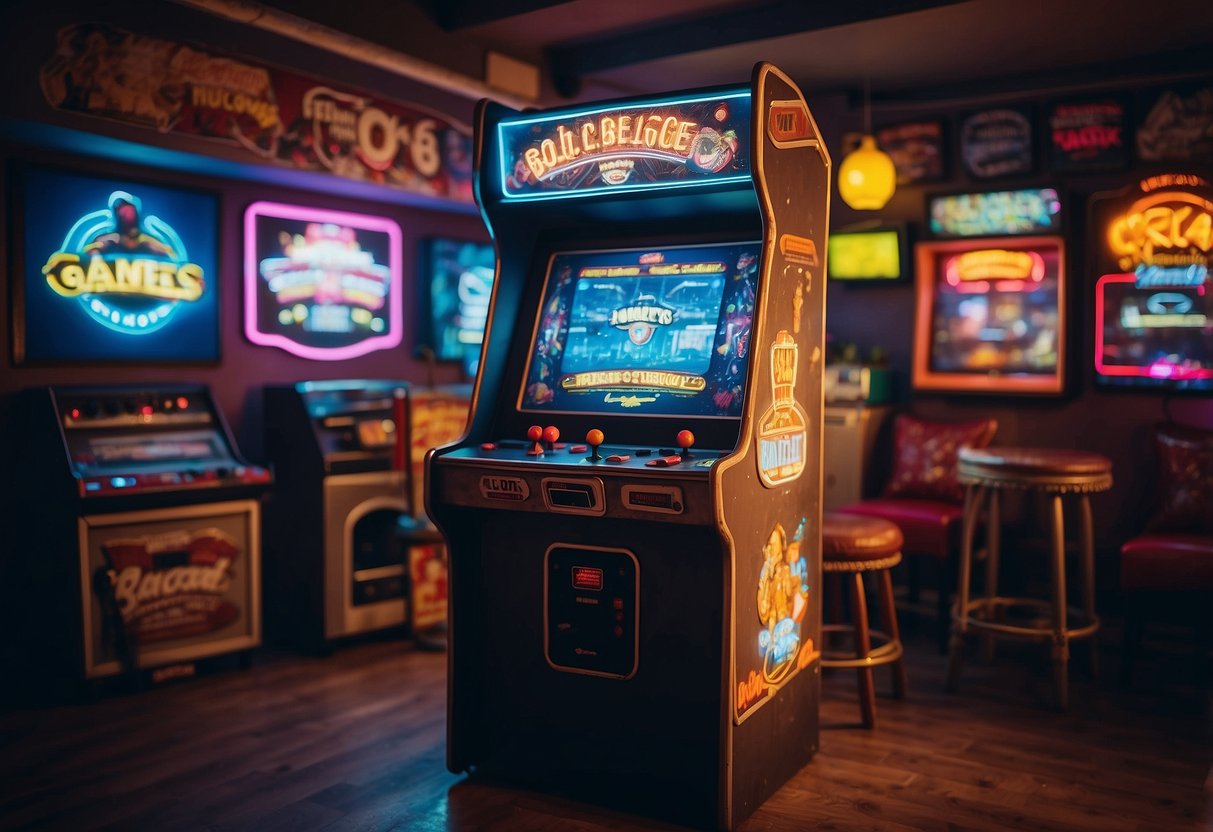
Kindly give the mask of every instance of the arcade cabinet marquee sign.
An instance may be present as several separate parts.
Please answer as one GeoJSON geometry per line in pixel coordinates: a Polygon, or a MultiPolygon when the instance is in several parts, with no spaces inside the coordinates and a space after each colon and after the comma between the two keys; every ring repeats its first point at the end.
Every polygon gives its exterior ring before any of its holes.
{"type": "Polygon", "coordinates": [[[18,286],[16,361],[136,361],[141,363],[218,360],[218,312],[214,272],[217,231],[217,203],[212,195],[30,167],[20,173],[22,199],[20,256],[25,278],[18,286]]]}
{"type": "Polygon", "coordinates": [[[576,113],[511,119],[498,124],[503,194],[509,199],[540,199],[560,195],[573,196],[656,187],[691,187],[746,180],[750,177],[748,151],[741,143],[749,133],[751,106],[748,93],[655,102],[641,106],[597,109],[576,113]]]}
{"type": "Polygon", "coordinates": [[[300,357],[318,360],[342,360],[397,346],[402,340],[401,275],[401,230],[395,222],[386,218],[259,201],[248,208],[245,215],[245,328],[248,339],[257,345],[277,347],[300,357]]]}

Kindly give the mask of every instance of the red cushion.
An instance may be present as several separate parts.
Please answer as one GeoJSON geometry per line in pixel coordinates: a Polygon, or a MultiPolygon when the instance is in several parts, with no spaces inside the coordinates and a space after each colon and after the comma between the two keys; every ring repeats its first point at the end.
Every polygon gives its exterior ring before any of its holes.
{"type": "Polygon", "coordinates": [[[1126,542],[1121,548],[1121,587],[1128,590],[1201,591],[1213,590],[1213,536],[1159,533],[1141,535],[1126,542]]]}
{"type": "Polygon", "coordinates": [[[1155,434],[1160,470],[1158,493],[1159,509],[1146,526],[1148,531],[1205,534],[1213,534],[1213,432],[1170,424],[1157,427],[1155,434]]]}
{"type": "Polygon", "coordinates": [[[947,559],[951,551],[958,551],[960,527],[964,508],[958,504],[936,500],[879,498],[867,500],[845,506],[836,511],[843,513],[877,517],[890,521],[899,527],[904,537],[903,552],[908,555],[926,556],[947,559]]]}
{"type": "Polygon", "coordinates": [[[980,420],[961,422],[929,422],[902,413],[896,418],[894,428],[894,469],[882,496],[951,501],[959,503],[963,500],[963,488],[956,480],[958,450],[963,447],[983,448],[990,444],[998,425],[994,420],[980,420]]]}

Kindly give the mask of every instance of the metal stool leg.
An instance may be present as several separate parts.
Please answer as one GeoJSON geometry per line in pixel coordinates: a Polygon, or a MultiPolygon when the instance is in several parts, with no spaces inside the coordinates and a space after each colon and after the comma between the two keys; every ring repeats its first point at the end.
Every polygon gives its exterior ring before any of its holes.
{"type": "MultiPolygon", "coordinates": [[[[890,643],[901,645],[900,632],[895,609],[893,587],[890,569],[882,569],[878,578],[882,616],[890,638],[890,643]]],[[[907,689],[907,676],[903,658],[898,658],[892,665],[892,676],[894,697],[899,699],[905,698],[907,689]]]]}
{"type": "MultiPolygon", "coordinates": [[[[1084,611],[1087,623],[1094,622],[1097,616],[1095,604],[1095,571],[1093,521],[1089,498],[1084,494],[1080,500],[1081,516],[1081,536],[1083,580],[1083,595],[1084,611]]],[[[1093,679],[1098,677],[1099,663],[1097,633],[1091,633],[1089,647],[1089,669],[1093,679]]]]}
{"type": "MultiPolygon", "coordinates": [[[[871,641],[865,591],[862,573],[856,572],[853,577],[852,588],[852,614],[855,630],[857,658],[862,659],[871,654],[871,641]]],[[[870,728],[874,726],[875,716],[875,692],[872,666],[869,664],[858,668],[859,697],[862,721],[865,727],[870,728]]]]}
{"type": "Polygon", "coordinates": [[[949,691],[957,691],[964,648],[964,638],[967,628],[967,618],[969,611],[969,585],[971,578],[973,537],[977,513],[988,489],[984,486],[969,486],[966,490],[964,511],[962,525],[962,541],[959,570],[958,583],[956,590],[957,599],[953,614],[953,620],[949,662],[946,686],[949,691]]]}
{"type": "MultiPolygon", "coordinates": [[[[987,556],[985,582],[985,594],[987,615],[994,615],[993,599],[997,596],[1000,556],[1000,498],[998,490],[991,490],[988,500],[987,521],[987,556]]],[[[982,658],[987,664],[994,660],[995,642],[993,634],[988,633],[983,637],[982,658]]]]}
{"type": "Polygon", "coordinates": [[[1067,613],[1066,605],[1065,546],[1064,517],[1062,499],[1060,495],[1054,495],[1053,500],[1052,537],[1053,631],[1052,658],[1057,707],[1061,710],[1068,710],[1068,668],[1069,650],[1066,619],[1067,613]]]}

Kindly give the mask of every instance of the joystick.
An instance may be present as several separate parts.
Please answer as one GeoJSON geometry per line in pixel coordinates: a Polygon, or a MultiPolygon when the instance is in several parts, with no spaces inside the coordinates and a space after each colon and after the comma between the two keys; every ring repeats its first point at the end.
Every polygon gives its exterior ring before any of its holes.
{"type": "Polygon", "coordinates": [[[554,426],[548,426],[542,430],[542,434],[543,439],[547,444],[547,450],[554,450],[556,442],[559,440],[560,432],[558,428],[554,426]]]}
{"type": "Polygon", "coordinates": [[[544,449],[540,442],[544,435],[544,429],[537,425],[532,425],[527,432],[527,438],[533,442],[532,446],[527,452],[528,455],[537,456],[544,454],[544,449]]]}
{"type": "Polygon", "coordinates": [[[586,435],[586,443],[590,446],[591,452],[591,456],[587,457],[588,461],[596,462],[602,459],[598,449],[604,440],[604,435],[602,431],[598,429],[590,429],[586,435]]]}
{"type": "Polygon", "coordinates": [[[688,459],[692,458],[691,448],[695,440],[694,434],[689,430],[684,429],[679,432],[676,437],[676,441],[678,445],[682,450],[681,455],[684,459],[688,459]]]}

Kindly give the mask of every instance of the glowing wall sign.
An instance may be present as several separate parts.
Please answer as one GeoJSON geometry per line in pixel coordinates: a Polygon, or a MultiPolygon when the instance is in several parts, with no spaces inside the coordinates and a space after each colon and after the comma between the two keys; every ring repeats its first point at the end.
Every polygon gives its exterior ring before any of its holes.
{"type": "Polygon", "coordinates": [[[1094,259],[1100,274],[1095,291],[1095,365],[1098,381],[1111,385],[1165,386],[1194,390],[1213,390],[1213,280],[1209,279],[1213,258],[1213,189],[1204,178],[1188,174],[1164,174],[1143,179],[1119,193],[1093,197],[1093,219],[1104,231],[1094,259]]]}
{"type": "Polygon", "coordinates": [[[502,193],[509,199],[539,199],[634,190],[701,186],[749,180],[749,148],[742,143],[749,134],[751,105],[749,91],[678,100],[659,99],[632,103],[625,107],[607,107],[502,121],[498,127],[502,193]]]}
{"type": "Polygon", "coordinates": [[[401,278],[401,230],[395,222],[385,218],[258,201],[248,208],[245,215],[245,332],[250,341],[259,345],[274,346],[301,357],[319,360],[342,360],[397,346],[402,340],[401,278]]]}
{"type": "Polygon", "coordinates": [[[218,204],[211,195],[30,167],[22,176],[24,234],[23,247],[24,276],[16,360],[106,361],[213,361],[218,359],[217,310],[214,268],[218,204]]]}
{"type": "Polygon", "coordinates": [[[1061,227],[1061,206],[1056,188],[1034,188],[1021,190],[935,196],[929,199],[929,221],[932,234],[938,237],[967,237],[1012,234],[1030,234],[1059,231],[1061,227]]]}

